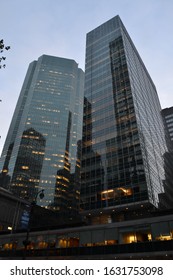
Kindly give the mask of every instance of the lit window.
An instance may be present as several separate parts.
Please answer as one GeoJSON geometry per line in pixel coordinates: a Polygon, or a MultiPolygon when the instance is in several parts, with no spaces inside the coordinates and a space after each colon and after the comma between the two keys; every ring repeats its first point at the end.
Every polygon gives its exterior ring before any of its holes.
{"type": "Polygon", "coordinates": [[[26,170],[30,169],[29,168],[28,166],[21,166],[21,169],[26,170]]]}

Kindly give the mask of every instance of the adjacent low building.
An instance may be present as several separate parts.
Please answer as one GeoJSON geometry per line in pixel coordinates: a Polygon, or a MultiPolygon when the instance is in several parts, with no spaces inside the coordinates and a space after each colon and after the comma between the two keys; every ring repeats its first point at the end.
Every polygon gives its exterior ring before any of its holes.
{"type": "Polygon", "coordinates": [[[21,233],[0,235],[0,258],[17,259],[21,259],[25,254],[25,258],[32,259],[114,259],[173,259],[173,211],[166,211],[153,213],[152,216],[139,216],[134,219],[102,225],[93,225],[62,228],[39,230],[30,232],[29,239],[30,243],[26,249],[23,244],[26,236],[25,232],[21,233]]]}
{"type": "Polygon", "coordinates": [[[23,199],[19,197],[17,197],[11,192],[5,189],[0,187],[0,232],[3,232],[9,230],[9,232],[15,231],[17,229],[21,228],[26,228],[28,224],[29,218],[29,216],[30,202],[23,199]]]}

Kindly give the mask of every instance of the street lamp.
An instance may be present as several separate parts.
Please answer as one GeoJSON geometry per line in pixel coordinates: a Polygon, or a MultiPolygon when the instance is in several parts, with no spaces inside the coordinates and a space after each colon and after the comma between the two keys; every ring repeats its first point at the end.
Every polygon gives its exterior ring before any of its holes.
{"type": "Polygon", "coordinates": [[[40,199],[43,199],[44,197],[44,189],[43,189],[39,191],[38,191],[35,196],[33,201],[32,201],[31,205],[35,205],[36,204],[38,195],[39,195],[40,199]]]}
{"type": "Polygon", "coordinates": [[[31,241],[29,241],[29,237],[30,229],[31,222],[33,211],[33,207],[36,205],[38,196],[39,194],[40,199],[43,199],[44,197],[44,189],[43,189],[39,191],[38,191],[35,196],[33,201],[31,203],[31,207],[30,212],[28,225],[26,238],[23,242],[23,243],[25,247],[25,252],[26,250],[28,245],[30,245],[31,241]]]}

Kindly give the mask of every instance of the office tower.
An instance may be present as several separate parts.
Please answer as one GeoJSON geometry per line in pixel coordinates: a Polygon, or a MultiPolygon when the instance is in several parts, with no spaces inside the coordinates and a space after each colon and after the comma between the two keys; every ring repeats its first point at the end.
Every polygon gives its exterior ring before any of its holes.
{"type": "Polygon", "coordinates": [[[78,170],[80,163],[78,156],[78,144],[81,140],[82,129],[83,99],[84,74],[77,64],[74,60],[44,55],[36,61],[33,61],[29,66],[19,98],[4,146],[1,159],[1,184],[3,180],[3,187],[8,187],[17,195],[33,200],[37,197],[38,191],[44,189],[45,198],[40,201],[38,196],[38,204],[47,208],[59,211],[63,214],[66,210],[75,211],[79,200],[79,185],[78,170]]]}
{"type": "Polygon", "coordinates": [[[173,149],[173,107],[168,107],[170,108],[166,108],[162,110],[162,116],[164,121],[165,127],[166,130],[170,141],[172,151],[173,149]]]}
{"type": "Polygon", "coordinates": [[[161,113],[162,115],[164,125],[167,144],[168,150],[164,155],[164,161],[166,168],[165,167],[166,178],[165,182],[166,182],[164,195],[161,195],[160,197],[161,201],[165,201],[163,203],[167,205],[168,205],[169,209],[173,207],[173,164],[172,166],[173,158],[173,107],[169,107],[169,108],[162,109],[161,113]]]}
{"type": "Polygon", "coordinates": [[[111,222],[116,217],[116,213],[129,213],[138,209],[138,212],[146,207],[148,209],[156,209],[159,204],[158,194],[164,192],[164,187],[163,182],[165,178],[163,154],[167,151],[161,113],[161,108],[155,86],[131,39],[126,30],[119,16],[117,16],[96,28],[87,34],[86,43],[86,59],[84,101],[83,135],[82,154],[81,177],[81,214],[85,216],[93,218],[92,222],[111,222]]]}

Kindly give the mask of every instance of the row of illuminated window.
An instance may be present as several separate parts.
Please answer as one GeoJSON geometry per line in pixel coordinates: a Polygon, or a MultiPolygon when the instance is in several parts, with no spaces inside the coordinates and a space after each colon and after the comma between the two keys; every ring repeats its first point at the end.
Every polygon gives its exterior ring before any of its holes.
{"type": "Polygon", "coordinates": [[[52,112],[59,113],[62,111],[56,109],[52,109],[40,107],[37,107],[34,109],[46,111],[48,112],[52,112]]]}
{"type": "Polygon", "coordinates": [[[40,84],[47,84],[51,81],[54,81],[55,84],[55,82],[64,81],[69,81],[69,76],[75,78],[75,76],[63,73],[62,73],[59,75],[53,75],[49,70],[49,74],[48,72],[46,73],[43,74],[45,75],[40,75],[40,79],[41,78],[43,79],[38,80],[37,84],[39,85],[40,84]]]}
{"type": "MultiPolygon", "coordinates": [[[[84,229],[79,231],[73,231],[68,233],[64,232],[58,234],[50,231],[49,234],[45,233],[30,233],[30,243],[26,248],[32,250],[32,254],[34,257],[34,249],[43,249],[64,248],[83,247],[108,246],[122,244],[136,243],[140,242],[147,246],[151,241],[165,241],[173,239],[173,235],[172,222],[161,222],[159,223],[155,223],[144,225],[143,224],[130,227],[119,228],[101,229],[93,229],[89,230],[84,229]]],[[[0,239],[0,250],[26,250],[23,244],[24,236],[17,234],[14,237],[13,233],[10,237],[5,237],[3,235],[0,239]]],[[[112,220],[110,215],[105,216],[100,214],[100,223],[111,223],[111,219],[112,220]]],[[[140,250],[135,252],[140,253],[140,250]]],[[[85,253],[88,254],[88,249],[85,253]]],[[[124,254],[124,248],[122,251],[124,254]]],[[[145,249],[145,245],[143,248],[145,249]]],[[[119,248],[121,252],[120,246],[119,248]]],[[[136,250],[138,250],[136,246],[136,250]]]]}

